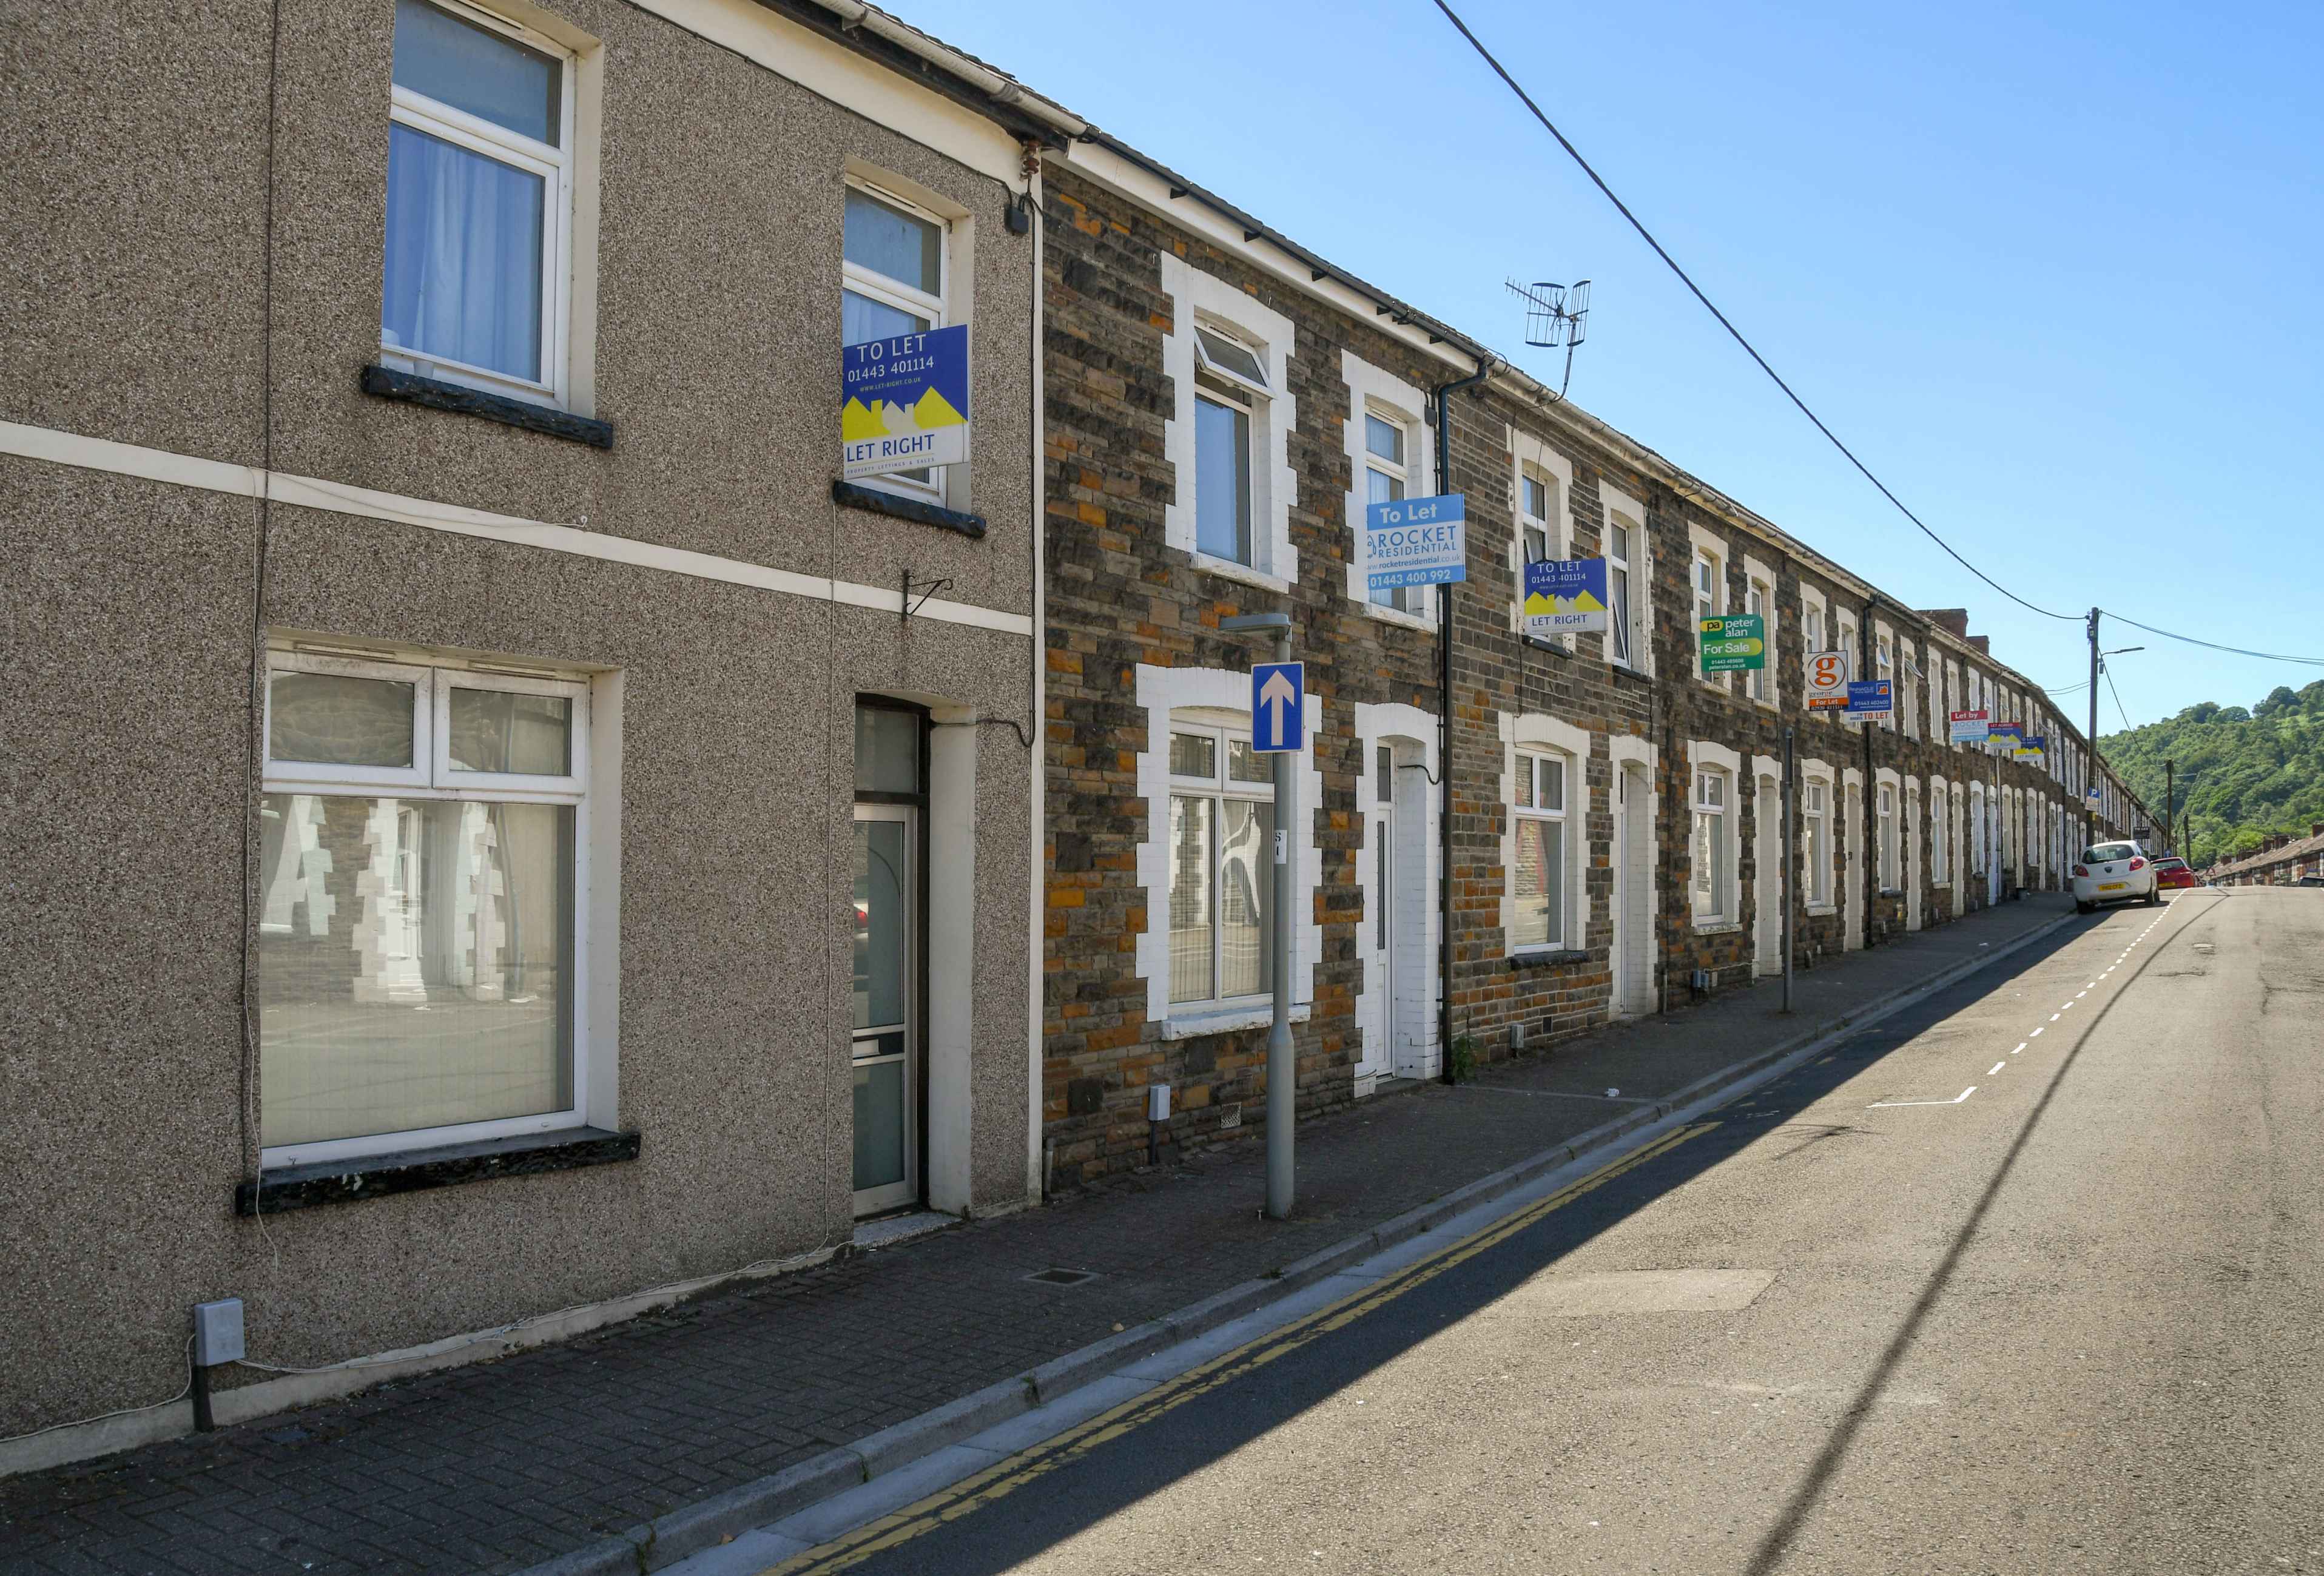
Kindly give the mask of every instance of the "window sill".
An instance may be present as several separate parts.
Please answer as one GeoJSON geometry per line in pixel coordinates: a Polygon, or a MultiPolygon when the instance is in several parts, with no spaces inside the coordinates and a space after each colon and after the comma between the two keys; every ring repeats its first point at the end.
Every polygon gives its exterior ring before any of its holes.
{"type": "Polygon", "coordinates": [[[1515,970],[1585,963],[1591,960],[1591,954],[1584,949],[1555,949],[1512,953],[1508,959],[1508,968],[1515,970]]]}
{"type": "Polygon", "coordinates": [[[1292,586],[1287,580],[1233,561],[1221,558],[1196,549],[1190,555],[1196,567],[1222,578],[1283,594],[1288,594],[1292,586]]]}
{"type": "Polygon", "coordinates": [[[1655,681],[1652,675],[1623,661],[1609,659],[1608,663],[1609,671],[1618,679],[1626,679],[1651,687],[1655,681]]]}
{"type": "Polygon", "coordinates": [[[238,1215],[267,1214],[511,1176],[532,1175],[637,1159],[641,1135],[584,1127],[549,1132],[263,1170],[257,1183],[238,1183],[234,1205],[238,1215]]]}
{"type": "Polygon", "coordinates": [[[1715,935],[1739,933],[1746,927],[1739,921],[1722,920],[1713,921],[1696,921],[1692,926],[1693,934],[1700,935],[1715,935]]]}
{"type": "Polygon", "coordinates": [[[1803,912],[1812,917],[1828,917],[1838,913],[1838,904],[1823,904],[1809,903],[1803,905],[1803,912]]]}
{"type": "Polygon", "coordinates": [[[1521,643],[1526,648],[1563,658],[1572,658],[1576,653],[1574,650],[1559,640],[1520,634],[1521,643]]]}
{"type": "Polygon", "coordinates": [[[1903,898],[1906,896],[1905,889],[1898,887],[1885,887],[1878,889],[1877,896],[1883,898],[1903,898]]]}
{"type": "Polygon", "coordinates": [[[955,531],[973,539],[982,539],[989,529],[984,517],[948,509],[846,480],[834,480],[832,490],[833,501],[839,505],[955,531]]]}
{"type": "Polygon", "coordinates": [[[1434,634],[1439,625],[1434,617],[1418,614],[1366,601],[1362,605],[1366,615],[1379,622],[1430,634],[1434,634]]]}
{"type": "MultiPolygon", "coordinates": [[[[1206,1009],[1175,1015],[1163,1020],[1159,1037],[1167,1042],[1221,1033],[1272,1027],[1272,1007],[1269,1003],[1250,1007],[1240,1006],[1206,1009]]],[[[1310,1003],[1294,1003],[1289,1009],[1289,1020],[1296,1024],[1306,1021],[1311,1014],[1310,1003]]]]}
{"type": "Polygon", "coordinates": [[[373,364],[361,369],[360,388],[374,396],[480,418],[562,439],[609,449],[613,444],[613,429],[610,423],[467,386],[373,364]]]}

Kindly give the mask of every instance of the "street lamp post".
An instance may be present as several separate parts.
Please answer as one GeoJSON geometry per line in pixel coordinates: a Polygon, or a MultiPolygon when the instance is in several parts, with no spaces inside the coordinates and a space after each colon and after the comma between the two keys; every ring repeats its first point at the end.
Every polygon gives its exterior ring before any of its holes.
{"type": "MultiPolygon", "coordinates": [[[[1267,1047],[1267,1216],[1279,1221],[1292,1213],[1295,1194],[1296,1057],[1289,1021],[1293,886],[1289,859],[1290,834],[1296,823],[1296,771],[1305,740],[1304,714],[1298,748],[1274,753],[1274,806],[1273,894],[1269,943],[1273,1003],[1267,1047]]],[[[1219,626],[1222,632],[1269,631],[1274,635],[1276,662],[1291,662],[1291,618],[1278,612],[1222,617],[1219,626]]]]}

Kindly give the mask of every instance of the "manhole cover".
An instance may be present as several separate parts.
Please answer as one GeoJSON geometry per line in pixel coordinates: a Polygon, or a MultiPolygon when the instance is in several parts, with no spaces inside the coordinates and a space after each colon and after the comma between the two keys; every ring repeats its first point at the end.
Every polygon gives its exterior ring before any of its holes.
{"type": "Polygon", "coordinates": [[[1099,1277],[1097,1272],[1071,1268],[1049,1267],[1025,1276],[1028,1281],[1052,1286],[1075,1286],[1099,1277]]]}

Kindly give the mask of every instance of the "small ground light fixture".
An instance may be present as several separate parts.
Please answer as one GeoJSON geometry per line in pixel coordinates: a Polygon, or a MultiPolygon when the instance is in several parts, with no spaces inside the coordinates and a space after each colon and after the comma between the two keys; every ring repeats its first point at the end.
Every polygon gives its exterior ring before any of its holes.
{"type": "Polygon", "coordinates": [[[1525,340],[1536,348],[1564,348],[1566,355],[1558,398],[1563,399],[1570,383],[1574,349],[1585,339],[1591,281],[1585,278],[1568,285],[1541,281],[1526,286],[1508,280],[1506,287],[1526,302],[1525,340]]]}

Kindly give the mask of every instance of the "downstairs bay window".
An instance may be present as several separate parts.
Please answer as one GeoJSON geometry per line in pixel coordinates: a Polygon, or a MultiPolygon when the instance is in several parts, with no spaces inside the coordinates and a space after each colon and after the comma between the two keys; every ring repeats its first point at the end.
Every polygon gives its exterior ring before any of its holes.
{"type": "Polygon", "coordinates": [[[1567,758],[1563,755],[1519,753],[1516,759],[1516,792],[1513,811],[1516,850],[1511,874],[1514,902],[1509,946],[1514,951],[1567,948],[1576,944],[1568,939],[1567,891],[1567,758]]]}
{"type": "Polygon", "coordinates": [[[588,809],[588,686],[583,682],[275,652],[269,660],[260,836],[256,987],[262,1163],[272,1167],[581,1126],[586,1046],[576,1004],[585,951],[579,918],[588,809]]]}
{"type": "Polygon", "coordinates": [[[1169,999],[1174,1007],[1257,999],[1272,991],[1269,938],[1275,897],[1273,763],[1230,730],[1174,726],[1169,738],[1169,999]]]}

